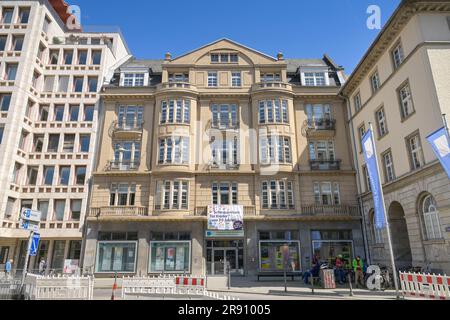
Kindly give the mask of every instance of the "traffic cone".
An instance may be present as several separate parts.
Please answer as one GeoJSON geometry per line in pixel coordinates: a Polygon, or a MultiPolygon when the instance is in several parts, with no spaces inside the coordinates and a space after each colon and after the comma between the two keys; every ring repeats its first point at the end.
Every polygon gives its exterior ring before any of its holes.
{"type": "Polygon", "coordinates": [[[117,272],[115,275],[115,280],[113,285],[112,292],[111,300],[114,301],[115,299],[115,292],[118,288],[117,283],[117,272]]]}

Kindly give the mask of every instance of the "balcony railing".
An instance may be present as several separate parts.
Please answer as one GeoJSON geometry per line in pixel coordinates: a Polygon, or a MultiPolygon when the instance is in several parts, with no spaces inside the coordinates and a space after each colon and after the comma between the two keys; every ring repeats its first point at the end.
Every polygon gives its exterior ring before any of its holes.
{"type": "Polygon", "coordinates": [[[163,89],[195,89],[195,87],[189,83],[187,82],[179,82],[176,81],[172,82],[168,82],[160,84],[160,88],[163,89]]]}
{"type": "Polygon", "coordinates": [[[116,121],[114,123],[114,131],[117,132],[142,132],[143,130],[143,124],[145,123],[139,123],[136,121],[133,123],[120,123],[116,121]]]}
{"type": "Polygon", "coordinates": [[[336,124],[336,120],[332,119],[311,119],[307,120],[307,127],[311,130],[335,130],[336,124]]]}
{"type": "Polygon", "coordinates": [[[339,171],[341,166],[341,160],[311,160],[310,162],[311,170],[316,171],[339,171]]]}
{"type": "Polygon", "coordinates": [[[110,161],[108,165],[108,171],[134,171],[138,170],[140,165],[140,161],[110,161]]]}
{"type": "Polygon", "coordinates": [[[212,129],[223,130],[238,130],[240,127],[240,123],[239,121],[233,122],[226,124],[221,123],[217,122],[211,121],[211,127],[212,129]]]}
{"type": "Polygon", "coordinates": [[[277,88],[288,89],[292,89],[292,86],[288,83],[277,81],[268,81],[266,82],[262,82],[257,84],[257,87],[262,88],[277,88]]]}
{"type": "Polygon", "coordinates": [[[337,217],[360,217],[359,211],[357,206],[343,205],[310,205],[308,206],[302,206],[302,214],[306,216],[317,216],[330,217],[328,216],[337,217]]]}
{"type": "Polygon", "coordinates": [[[91,208],[89,212],[89,217],[99,218],[102,217],[137,217],[148,216],[148,207],[136,207],[120,206],[118,207],[109,207],[91,208]]]}
{"type": "MultiPolygon", "coordinates": [[[[256,208],[253,206],[244,206],[244,216],[255,216],[256,214],[256,208]]],[[[196,207],[195,210],[195,215],[198,216],[207,216],[208,212],[208,208],[207,206],[205,207],[196,207]]]]}

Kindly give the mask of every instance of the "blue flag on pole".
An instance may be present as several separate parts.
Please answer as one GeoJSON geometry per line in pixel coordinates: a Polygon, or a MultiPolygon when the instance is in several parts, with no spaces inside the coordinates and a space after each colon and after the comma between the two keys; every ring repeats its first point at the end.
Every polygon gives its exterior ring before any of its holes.
{"type": "Polygon", "coordinates": [[[375,210],[375,224],[377,229],[384,229],[386,226],[386,218],[385,206],[383,202],[382,193],[382,188],[381,181],[378,168],[376,148],[373,137],[373,133],[370,129],[364,136],[362,142],[363,147],[363,151],[370,180],[375,210]]]}
{"type": "Polygon", "coordinates": [[[434,133],[427,137],[428,142],[430,143],[437,157],[441,163],[449,178],[450,178],[450,140],[449,135],[445,127],[440,129],[434,133]]]}

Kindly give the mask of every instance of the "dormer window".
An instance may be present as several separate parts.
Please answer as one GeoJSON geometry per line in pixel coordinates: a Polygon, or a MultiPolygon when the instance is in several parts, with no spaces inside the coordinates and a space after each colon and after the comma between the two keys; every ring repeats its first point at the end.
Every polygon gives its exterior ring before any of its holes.
{"type": "Polygon", "coordinates": [[[307,72],[304,74],[305,82],[305,86],[324,86],[326,85],[325,78],[325,73],[321,72],[307,72]]]}
{"type": "Polygon", "coordinates": [[[143,72],[123,72],[121,78],[122,76],[122,86],[127,87],[142,87],[147,85],[148,81],[148,74],[147,74],[143,72]]]}
{"type": "Polygon", "coordinates": [[[265,74],[261,74],[261,82],[280,82],[281,80],[280,74],[278,73],[267,73],[265,74]]]}

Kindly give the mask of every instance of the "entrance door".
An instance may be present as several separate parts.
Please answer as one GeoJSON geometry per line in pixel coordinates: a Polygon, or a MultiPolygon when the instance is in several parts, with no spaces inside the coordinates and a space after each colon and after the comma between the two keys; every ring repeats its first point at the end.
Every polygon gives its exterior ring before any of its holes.
{"type": "Polygon", "coordinates": [[[238,272],[238,249],[213,249],[213,261],[214,261],[213,265],[212,274],[215,275],[226,275],[226,270],[225,266],[229,263],[230,268],[232,273],[238,272]]]}

